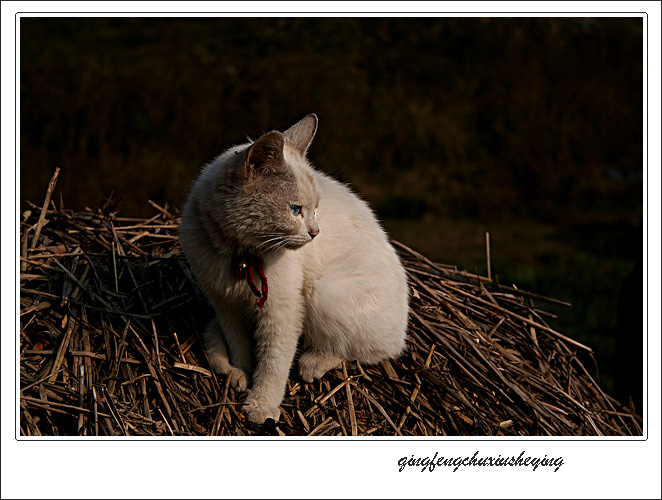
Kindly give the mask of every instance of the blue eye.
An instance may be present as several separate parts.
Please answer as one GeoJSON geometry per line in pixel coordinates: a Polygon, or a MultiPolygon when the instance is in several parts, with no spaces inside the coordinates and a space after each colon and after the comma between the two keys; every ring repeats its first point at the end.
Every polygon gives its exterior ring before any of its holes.
{"type": "Polygon", "coordinates": [[[300,214],[301,210],[302,207],[300,205],[296,205],[292,204],[294,205],[290,205],[290,209],[292,213],[294,216],[298,216],[300,214]]]}

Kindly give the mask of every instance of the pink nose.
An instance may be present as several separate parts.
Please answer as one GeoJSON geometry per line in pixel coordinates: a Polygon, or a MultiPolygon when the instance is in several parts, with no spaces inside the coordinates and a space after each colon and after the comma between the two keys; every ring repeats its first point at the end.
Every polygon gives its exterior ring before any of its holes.
{"type": "Polygon", "coordinates": [[[310,230],[309,229],[308,234],[309,234],[311,238],[315,238],[319,233],[319,229],[317,228],[315,228],[310,230]]]}

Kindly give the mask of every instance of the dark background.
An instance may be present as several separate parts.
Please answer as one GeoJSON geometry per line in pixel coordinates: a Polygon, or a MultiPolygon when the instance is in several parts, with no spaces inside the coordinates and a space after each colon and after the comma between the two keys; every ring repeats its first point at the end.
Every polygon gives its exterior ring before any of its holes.
{"type": "Polygon", "coordinates": [[[499,281],[573,303],[572,309],[548,308],[560,317],[550,325],[594,348],[598,362],[586,361],[605,389],[623,398],[633,386],[622,374],[637,374],[636,358],[641,358],[642,304],[641,266],[625,281],[642,255],[643,167],[643,19],[639,18],[39,18],[20,19],[20,191],[22,211],[27,199],[41,205],[48,180],[57,166],[62,167],[55,199],[70,208],[98,207],[111,192],[122,216],[151,216],[154,212],[147,199],[178,208],[200,167],[228,147],[272,129],[283,130],[309,112],[317,112],[321,125],[308,155],[319,168],[352,185],[372,204],[391,236],[436,260],[486,275],[485,232],[490,231],[492,275],[499,281]]]}

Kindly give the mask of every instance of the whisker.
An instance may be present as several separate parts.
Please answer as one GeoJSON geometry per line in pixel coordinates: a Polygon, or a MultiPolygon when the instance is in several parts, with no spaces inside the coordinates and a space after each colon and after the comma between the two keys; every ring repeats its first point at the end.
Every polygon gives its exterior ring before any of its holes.
{"type": "Polygon", "coordinates": [[[288,244],[287,243],[284,239],[280,239],[271,245],[267,250],[267,251],[271,251],[280,248],[284,247],[288,244]]]}
{"type": "Polygon", "coordinates": [[[278,233],[263,233],[256,236],[261,237],[263,238],[265,237],[276,236],[285,236],[288,234],[286,233],[280,232],[278,233]]]}
{"type": "Polygon", "coordinates": [[[264,240],[253,247],[254,251],[269,252],[283,248],[295,248],[309,242],[306,238],[300,235],[294,235],[287,233],[280,232],[278,233],[263,233],[255,236],[264,240]]]}
{"type": "Polygon", "coordinates": [[[262,247],[275,241],[276,242],[278,242],[282,240],[283,238],[283,236],[275,236],[277,237],[273,237],[263,242],[256,246],[256,250],[261,248],[262,247]]]}

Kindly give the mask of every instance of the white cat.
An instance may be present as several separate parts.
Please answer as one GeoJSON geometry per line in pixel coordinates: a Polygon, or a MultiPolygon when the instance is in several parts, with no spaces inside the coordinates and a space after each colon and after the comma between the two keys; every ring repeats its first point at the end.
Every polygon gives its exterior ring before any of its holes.
{"type": "Polygon", "coordinates": [[[321,377],[329,370],[340,366],[343,360],[372,364],[397,356],[404,350],[408,316],[408,284],[403,266],[369,207],[347,187],[312,168],[305,155],[317,129],[318,118],[312,113],[284,132],[271,131],[254,142],[231,148],[202,170],[192,189],[183,211],[180,233],[181,246],[201,287],[214,307],[217,317],[206,328],[203,338],[212,368],[220,374],[231,374],[231,384],[236,390],[244,391],[251,387],[243,409],[251,422],[262,423],[268,418],[278,421],[285,388],[299,339],[303,335],[303,350],[299,358],[299,374],[306,383],[321,377]]]}

